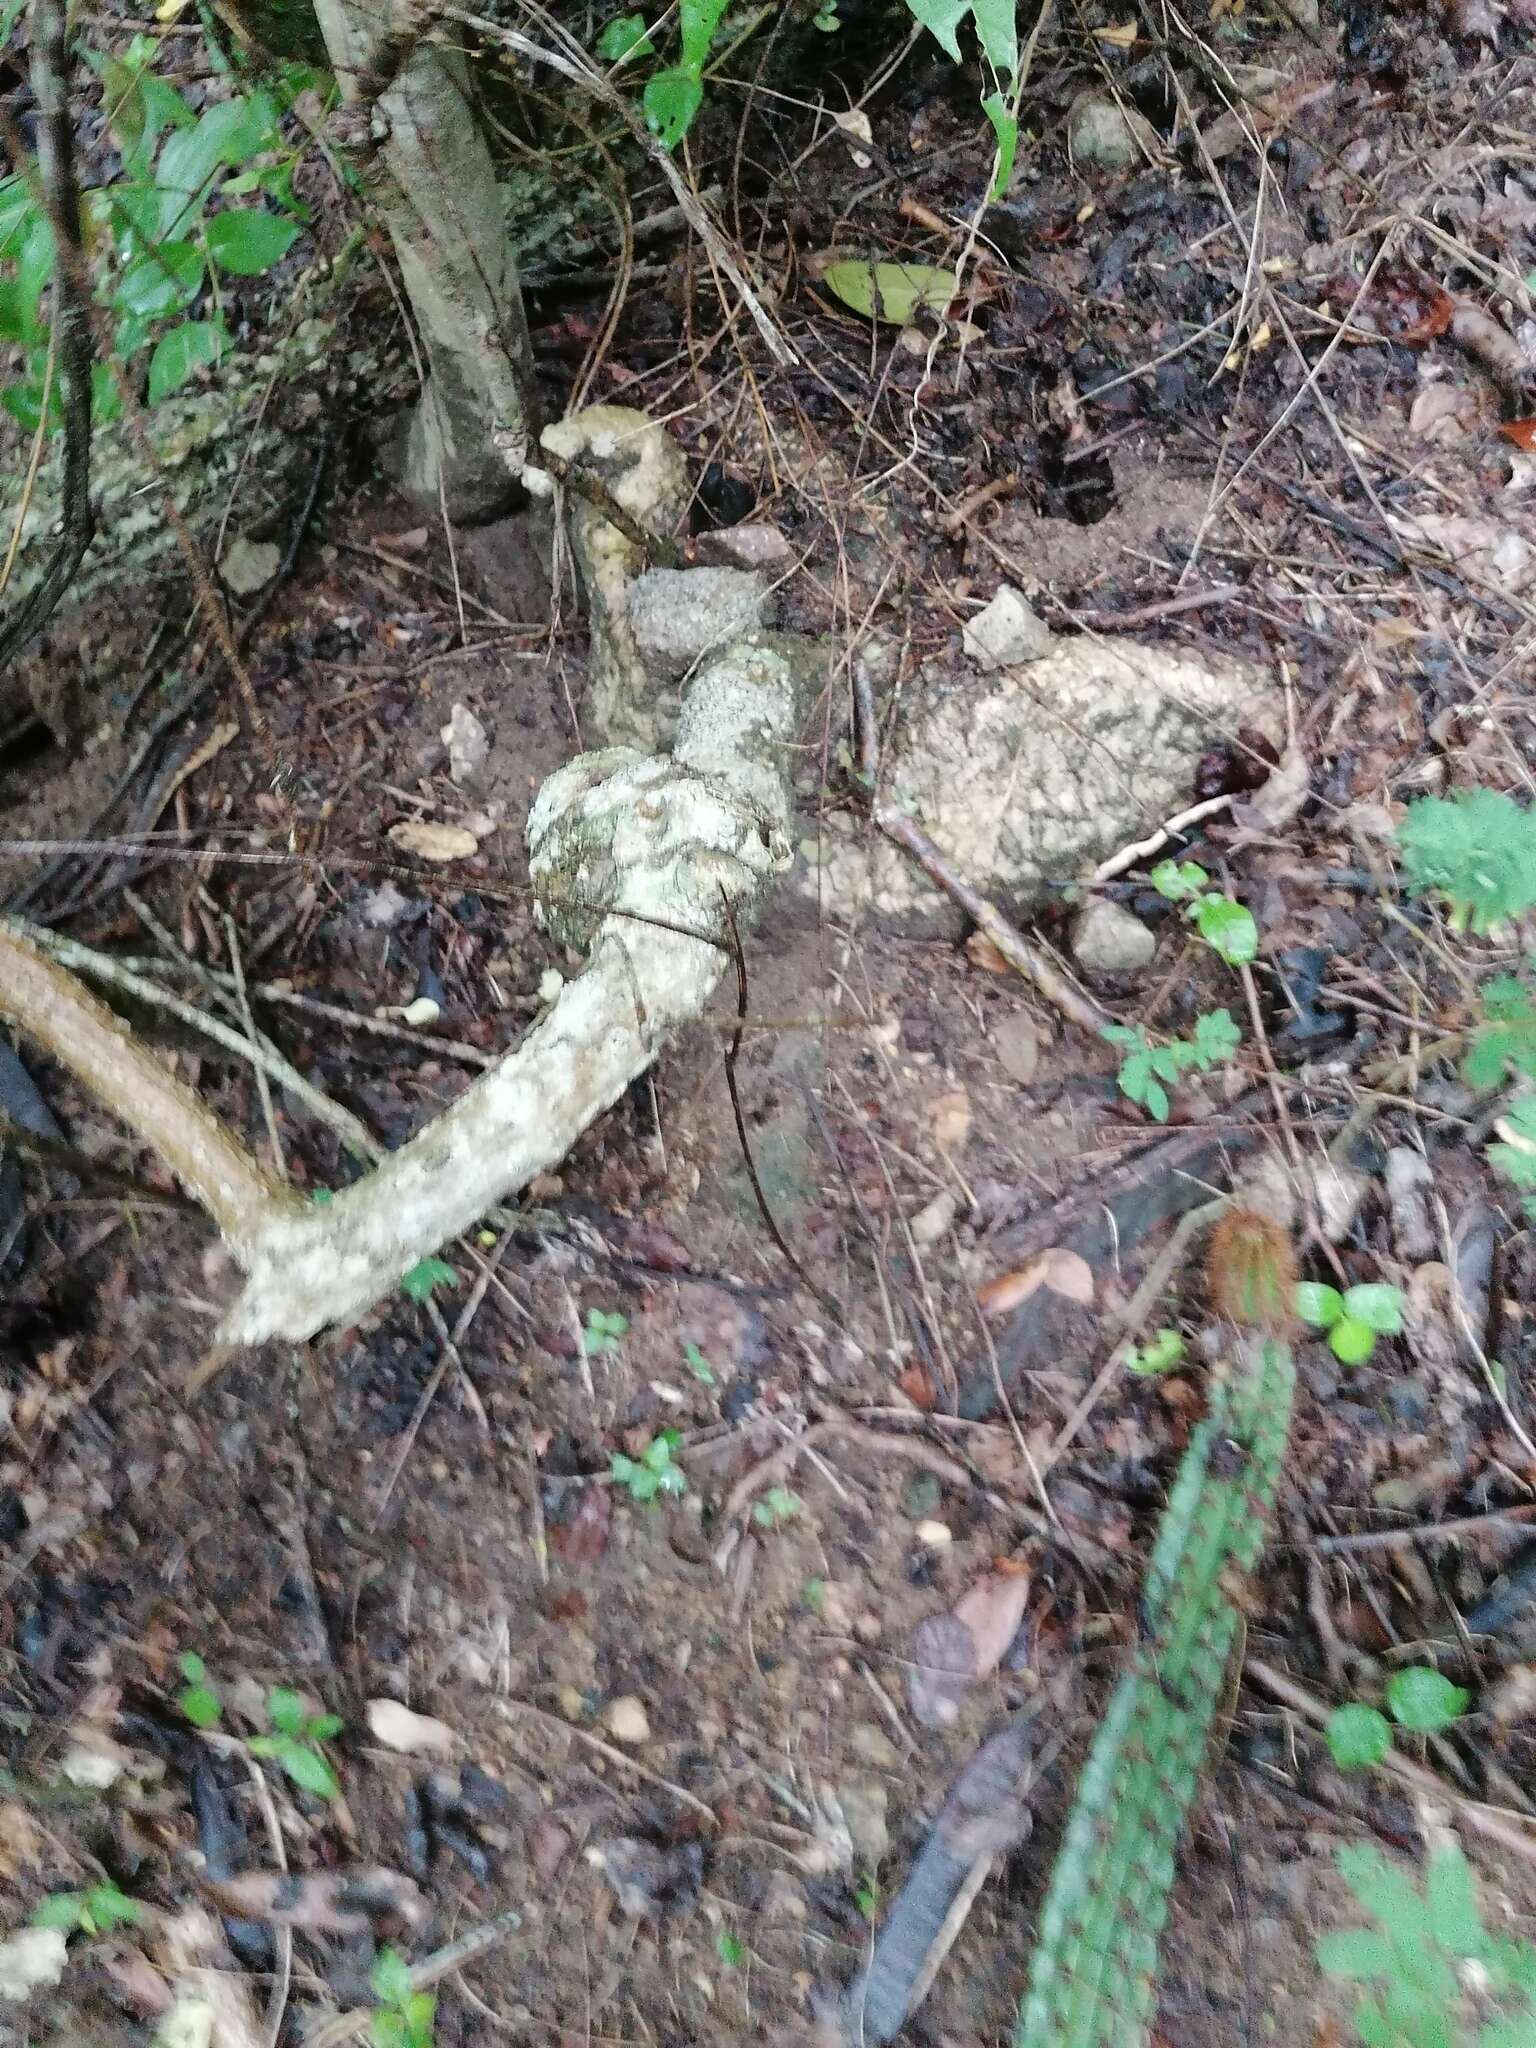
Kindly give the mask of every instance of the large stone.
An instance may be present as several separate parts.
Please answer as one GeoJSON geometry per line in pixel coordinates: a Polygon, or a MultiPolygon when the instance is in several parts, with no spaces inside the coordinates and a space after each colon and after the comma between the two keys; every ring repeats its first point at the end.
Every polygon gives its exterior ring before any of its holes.
{"type": "MultiPolygon", "coordinates": [[[[1029,913],[1050,899],[1054,885],[1083,880],[1098,862],[1190,803],[1198,759],[1214,742],[1249,727],[1278,742],[1283,726],[1281,694],[1258,668],[1123,642],[1062,639],[1044,659],[977,678],[967,665],[930,663],[910,690],[883,780],[884,801],[914,817],[962,878],[1010,913],[1029,913]]],[[[965,916],[905,856],[852,814],[832,814],[801,840],[805,863],[795,878],[802,902],[845,922],[869,918],[884,929],[910,936],[959,935],[965,916]]]]}
{"type": "Polygon", "coordinates": [[[763,579],[755,573],[731,567],[704,566],[683,570],[651,569],[638,576],[626,596],[628,621],[643,660],[660,677],[679,680],[712,648],[760,628],[768,621],[769,607],[763,579]]]}
{"type": "Polygon", "coordinates": [[[1112,901],[1101,899],[1090,904],[1078,919],[1072,938],[1072,953],[1079,966],[1092,973],[1117,974],[1136,972],[1150,964],[1156,953],[1156,938],[1152,931],[1129,911],[1112,901]]]}
{"type": "Polygon", "coordinates": [[[1005,582],[983,610],[965,625],[962,636],[964,652],[984,671],[1041,659],[1051,652],[1054,642],[1050,629],[1018,590],[1005,582]]]}

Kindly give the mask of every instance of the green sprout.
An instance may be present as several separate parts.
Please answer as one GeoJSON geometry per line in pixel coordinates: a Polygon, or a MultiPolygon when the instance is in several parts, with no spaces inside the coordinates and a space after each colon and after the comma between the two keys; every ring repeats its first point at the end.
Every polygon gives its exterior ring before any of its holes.
{"type": "Polygon", "coordinates": [[[220,1701],[210,1685],[204,1659],[194,1651],[183,1652],[178,1661],[179,1669],[188,1683],[177,1695],[176,1704],[187,1720],[200,1729],[215,1727],[221,1718],[220,1701]]]}
{"type": "Polygon", "coordinates": [[[696,1343],[690,1342],[685,1345],[684,1359],[688,1369],[699,1382],[707,1386],[713,1386],[716,1382],[716,1374],[696,1343]]]}
{"type": "Polygon", "coordinates": [[[1118,1086],[1129,1100],[1142,1106],[1159,1122],[1167,1121],[1171,1105],[1167,1090],[1188,1070],[1206,1071],[1232,1056],[1241,1042],[1241,1033],[1228,1011],[1224,1008],[1197,1016],[1192,1039],[1153,1044],[1144,1026],[1103,1026],[1102,1036],[1110,1043],[1127,1049],[1117,1074],[1118,1086]]]}
{"type": "Polygon", "coordinates": [[[397,1951],[387,1946],[378,1953],[369,1979],[378,2004],[369,2016],[373,2048],[433,2048],[437,1997],[429,1991],[415,1989],[411,1969],[397,1951]]]}
{"type": "Polygon", "coordinates": [[[778,1529],[799,1515],[803,1504],[796,1493],[780,1486],[769,1489],[762,1498],[755,1503],[752,1512],[752,1519],[759,1526],[769,1530],[778,1529]]]}
{"type": "Polygon", "coordinates": [[[1359,1284],[1344,1292],[1322,1283],[1302,1283],[1297,1287],[1294,1304],[1297,1315],[1310,1326],[1328,1331],[1329,1346],[1341,1363],[1354,1366],[1365,1362],[1372,1355],[1378,1335],[1398,1335],[1402,1326],[1402,1294],[1398,1288],[1385,1283],[1359,1284]]]}
{"type": "Polygon", "coordinates": [[[340,1795],[340,1783],[320,1744],[340,1734],[345,1722],[334,1714],[310,1715],[302,1695],[292,1688],[275,1687],[268,1694],[267,1711],[273,1734],[251,1738],[247,1746],[253,1756],[273,1759],[295,1784],[312,1795],[329,1802],[340,1795]]]}
{"type": "Polygon", "coordinates": [[[617,1311],[610,1312],[594,1308],[588,1311],[582,1338],[583,1352],[588,1358],[619,1351],[621,1340],[630,1327],[628,1317],[617,1311]]]}
{"type": "Polygon", "coordinates": [[[722,1963],[728,1968],[736,1968],[740,1966],[746,1953],[743,1943],[727,1929],[721,1928],[716,1937],[716,1949],[722,1963]]]}
{"type": "Polygon", "coordinates": [[[660,1494],[683,1495],[687,1489],[686,1475],[674,1461],[673,1454],[682,1441],[681,1433],[673,1428],[658,1433],[646,1447],[638,1460],[616,1453],[611,1458],[610,1473],[615,1482],[625,1487],[635,1502],[643,1504],[653,1503],[660,1494]]]}
{"type": "Polygon", "coordinates": [[[428,1257],[419,1261],[404,1274],[400,1282],[401,1291],[414,1303],[422,1306],[429,1301],[435,1289],[439,1287],[450,1287],[456,1284],[457,1276],[453,1267],[438,1257],[428,1257]]]}
{"type": "Polygon", "coordinates": [[[1365,1703],[1349,1703],[1333,1710],[1325,1727],[1325,1738],[1335,1765],[1346,1770],[1372,1767],[1382,1761],[1393,1746],[1392,1723],[1411,1733],[1429,1734],[1443,1731],[1464,1713],[1469,1703],[1469,1693],[1430,1667],[1414,1666],[1393,1673],[1385,1687],[1386,1714],[1365,1703]]]}
{"type": "Polygon", "coordinates": [[[871,1922],[877,1915],[882,1891],[874,1872],[865,1871],[854,1893],[855,1902],[861,1914],[871,1922]]]}
{"type": "Polygon", "coordinates": [[[32,1925],[68,1933],[79,1932],[88,1937],[110,1932],[118,1927],[138,1924],[142,1918],[142,1908],[139,1902],[126,1894],[109,1878],[78,1892],[60,1892],[49,1895],[32,1914],[32,1925]]]}
{"type": "Polygon", "coordinates": [[[1153,886],[1167,901],[1185,904],[1184,915],[1192,921],[1201,938],[1228,964],[1235,967],[1250,964],[1259,954],[1259,936],[1254,915],[1228,895],[1209,889],[1209,876],[1197,863],[1167,860],[1152,868],[1149,878],[1153,886]]]}

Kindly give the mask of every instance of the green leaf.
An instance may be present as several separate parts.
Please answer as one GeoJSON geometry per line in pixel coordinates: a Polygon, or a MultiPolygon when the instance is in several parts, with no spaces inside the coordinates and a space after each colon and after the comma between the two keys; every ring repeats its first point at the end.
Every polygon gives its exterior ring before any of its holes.
{"type": "Polygon", "coordinates": [[[96,363],[92,371],[92,418],[98,425],[107,425],[121,416],[122,400],[112,371],[106,363],[96,363]]]}
{"type": "Polygon", "coordinates": [[[83,1895],[75,1892],[59,1892],[46,1897],[33,1912],[30,1924],[42,1928],[49,1928],[67,1933],[79,1929],[85,1908],[83,1895]]]}
{"type": "Polygon", "coordinates": [[[298,225],[253,207],[218,213],[208,222],[206,236],[209,252],[221,269],[240,276],[256,276],[275,266],[300,233],[298,225]]]}
{"type": "Polygon", "coordinates": [[[432,2048],[432,2032],[437,2003],[436,1994],[423,1990],[412,1992],[406,2002],[404,2011],[410,2048],[432,2048]]]}
{"type": "Polygon", "coordinates": [[[1222,1009],[1200,1014],[1195,1020],[1193,1042],[1197,1065],[1204,1070],[1231,1058],[1241,1045],[1241,1032],[1228,1010],[1222,1009]]]}
{"type": "Polygon", "coordinates": [[[686,133],[704,100],[701,80],[690,72],[674,67],[656,73],[647,83],[642,98],[642,105],[647,125],[669,151],[675,148],[686,133]]]}
{"type": "Polygon", "coordinates": [[[1398,834],[1405,880],[1411,892],[1442,894],[1451,906],[1453,927],[1483,935],[1536,904],[1536,818],[1504,793],[1478,788],[1443,798],[1426,798],[1409,805],[1398,834]]]}
{"type": "Polygon", "coordinates": [[[27,333],[39,336],[44,330],[40,308],[41,296],[53,273],[55,258],[55,244],[50,221],[40,212],[34,212],[21,237],[17,257],[16,286],[19,312],[27,333]]]}
{"type": "Polygon", "coordinates": [[[1462,1064],[1462,1075],[1468,1084],[1479,1089],[1493,1088],[1503,1081],[1507,1068],[1536,1079],[1536,1006],[1529,986],[1513,977],[1499,977],[1486,984],[1482,991],[1485,1019],[1476,1032],[1462,1064]]]}
{"type": "Polygon", "coordinates": [[[277,1759],[288,1776],[302,1789],[324,1800],[333,1800],[340,1794],[339,1782],[329,1762],[315,1750],[297,1742],[286,1742],[279,1751],[277,1759]]]}
{"type": "Polygon", "coordinates": [[[1017,116],[1004,94],[995,91],[982,98],[981,106],[994,131],[997,144],[997,159],[989,196],[994,202],[1000,200],[1007,192],[1015,164],[1020,130],[1017,116]]]}
{"type": "Polygon", "coordinates": [[[217,362],[229,347],[228,338],[221,322],[188,322],[171,329],[158,343],[150,359],[148,378],[148,400],[153,405],[181,387],[199,370],[217,362]]]}
{"type": "Polygon", "coordinates": [[[376,2010],[370,2015],[370,2027],[374,2048],[410,2048],[404,2017],[396,2011],[376,2010]]]}
{"type": "Polygon", "coordinates": [[[956,63],[962,61],[957,32],[959,24],[971,10],[972,0],[906,0],[909,10],[919,24],[928,30],[956,63]]]}
{"type": "Polygon", "coordinates": [[[1392,1674],[1385,1687],[1386,1704],[1394,1719],[1404,1728],[1421,1733],[1439,1732],[1459,1718],[1469,1704],[1470,1694],[1430,1667],[1411,1667],[1392,1674]]]}
{"type": "Polygon", "coordinates": [[[411,1995],[412,1983],[410,1967],[402,1956],[394,1948],[386,1946],[378,1953],[370,1975],[370,1985],[375,1996],[383,2004],[403,2008],[411,1995]]]}
{"type": "Polygon", "coordinates": [[[1397,1335],[1402,1327],[1402,1294],[1396,1287],[1385,1283],[1353,1285],[1343,1296],[1343,1309],[1346,1314],[1379,1335],[1397,1335]]]}
{"type": "Polygon", "coordinates": [[[722,1928],[717,1935],[717,1952],[722,1963],[729,1968],[739,1967],[744,1957],[746,1951],[739,1939],[728,1930],[722,1928]]]}
{"type": "Polygon", "coordinates": [[[634,13],[613,18],[607,23],[599,36],[596,47],[597,53],[606,63],[616,64],[632,57],[636,58],[654,55],[654,47],[646,31],[646,20],[643,14],[634,13]]]}
{"type": "Polygon", "coordinates": [[[987,58],[1001,78],[1011,81],[1016,74],[1018,61],[1017,0],[972,0],[972,11],[977,34],[987,58]]]}
{"type": "Polygon", "coordinates": [[[1531,2048],[1536,2039],[1536,2018],[1529,2013],[1523,2016],[1496,2019],[1486,2024],[1477,2035],[1475,2048],[1531,2048]]]}
{"type": "Polygon", "coordinates": [[[1387,1755],[1392,1746],[1391,1728],[1385,1716],[1375,1709],[1360,1703],[1352,1703],[1337,1708],[1330,1714],[1325,1730],[1325,1738],[1334,1763],[1341,1769],[1355,1769],[1376,1765],[1387,1755]]]}
{"type": "Polygon", "coordinates": [[[214,1727],[221,1719],[221,1704],[212,1690],[204,1684],[187,1686],[178,1694],[177,1703],[185,1718],[194,1726],[201,1729],[214,1727]]]}
{"type": "Polygon", "coordinates": [[[308,1717],[303,1696],[293,1688],[279,1687],[269,1690],[267,1702],[268,1717],[273,1727],[282,1733],[297,1738],[302,1735],[308,1717]]]}
{"type": "Polygon", "coordinates": [[[679,13],[683,68],[698,78],[708,58],[715,33],[729,0],[680,0],[679,13]]]}
{"type": "Polygon", "coordinates": [[[1304,1282],[1297,1285],[1294,1298],[1295,1313],[1304,1322],[1313,1327],[1326,1329],[1332,1327],[1343,1313],[1345,1297],[1335,1288],[1327,1284],[1304,1282]]]}
{"type": "Polygon", "coordinates": [[[226,154],[232,141],[242,133],[247,116],[243,103],[231,100],[206,109],[190,128],[179,129],[168,137],[159,154],[154,181],[160,195],[159,224],[161,233],[170,233],[190,222],[200,209],[209,182],[220,165],[232,159],[226,154]]]}
{"type": "Polygon", "coordinates": [[[1391,1942],[1373,1930],[1361,1928],[1339,1932],[1321,1937],[1316,1944],[1316,1958],[1320,1967],[1326,1974],[1364,1982],[1390,1977],[1394,1966],[1391,1942]]]}
{"type": "Polygon", "coordinates": [[[1193,898],[1208,886],[1209,877],[1206,871],[1196,863],[1188,862],[1181,864],[1172,860],[1165,860],[1155,865],[1150,872],[1149,879],[1154,889],[1168,901],[1179,902],[1193,898]]]}
{"type": "Polygon", "coordinates": [[[451,1265],[436,1257],[430,1257],[419,1261],[403,1275],[400,1284],[401,1290],[409,1299],[418,1304],[427,1303],[436,1287],[456,1285],[457,1276],[451,1265]]]}
{"type": "Polygon", "coordinates": [[[1364,1363],[1370,1358],[1375,1346],[1375,1334],[1369,1327],[1344,1313],[1332,1326],[1329,1332],[1329,1346],[1341,1363],[1352,1366],[1364,1363]]]}
{"type": "Polygon", "coordinates": [[[1493,1954],[1494,1945],[1482,1923],[1475,1882],[1470,1863],[1457,1845],[1448,1845],[1434,1851],[1428,1861],[1425,1880],[1425,1898],[1438,1942],[1456,1957],[1485,1960],[1493,1954]]]}
{"type": "Polygon", "coordinates": [[[143,1910],[139,1902],[123,1892],[110,1880],[87,1889],[83,1902],[84,1911],[95,1924],[97,1930],[107,1932],[118,1926],[135,1925],[141,1921],[143,1910]]]}
{"type": "Polygon", "coordinates": [[[207,1669],[204,1659],[194,1651],[182,1652],[178,1659],[178,1667],[183,1677],[193,1683],[200,1683],[207,1679],[207,1669]]]}
{"type": "Polygon", "coordinates": [[[919,306],[941,315],[957,293],[955,272],[927,265],[885,261],[871,262],[852,258],[835,261],[823,272],[821,281],[841,302],[863,316],[899,326],[909,325],[919,306]]]}
{"type": "Polygon", "coordinates": [[[183,309],[195,299],[203,284],[205,267],[202,252],[193,241],[181,240],[160,243],[128,266],[119,279],[111,301],[115,312],[151,320],[183,309]]]}
{"type": "Polygon", "coordinates": [[[341,1734],[346,1726],[343,1717],[329,1713],[316,1716],[307,1723],[304,1733],[313,1740],[330,1740],[341,1734]]]}
{"type": "Polygon", "coordinates": [[[696,1379],[706,1386],[713,1386],[716,1382],[716,1374],[696,1343],[688,1342],[685,1346],[684,1358],[688,1369],[696,1379]]]}
{"type": "Polygon", "coordinates": [[[1201,936],[1229,965],[1238,966],[1249,964],[1257,957],[1259,949],[1258,927],[1251,911],[1227,898],[1211,896],[1196,906],[1195,925],[1201,936]]]}

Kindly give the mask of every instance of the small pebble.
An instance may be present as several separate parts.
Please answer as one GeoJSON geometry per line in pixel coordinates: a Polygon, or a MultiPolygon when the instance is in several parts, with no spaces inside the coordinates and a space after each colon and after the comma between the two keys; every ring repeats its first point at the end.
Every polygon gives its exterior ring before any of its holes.
{"type": "Polygon", "coordinates": [[[650,1725],[643,1704],[635,1695],[625,1695],[617,1698],[610,1703],[604,1714],[604,1725],[616,1741],[631,1745],[643,1744],[650,1736],[650,1725]]]}

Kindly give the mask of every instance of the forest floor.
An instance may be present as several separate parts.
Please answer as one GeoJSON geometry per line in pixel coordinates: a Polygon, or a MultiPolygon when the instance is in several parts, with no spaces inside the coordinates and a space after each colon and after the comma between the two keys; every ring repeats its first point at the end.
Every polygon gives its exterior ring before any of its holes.
{"type": "MultiPolygon", "coordinates": [[[[587,392],[667,419],[700,483],[700,528],[748,517],[788,541],[787,620],[840,650],[806,739],[805,817],[851,816],[847,659],[880,633],[912,674],[1006,579],[1032,588],[1049,624],[1245,658],[1282,676],[1304,780],[1264,817],[1217,811],[1169,842],[1253,909],[1263,947],[1247,993],[1129,864],[1114,888],[1158,933],[1153,965],[1095,990],[1120,1020],[1175,1034],[1222,1002],[1245,1023],[1237,1080],[1183,1086],[1163,1132],[1116,1089],[1116,1060],[979,947],[772,910],[747,949],[750,1030],[735,1066],[757,1180],[814,1294],[764,1231],[723,1067],[736,989],[531,1191],[527,1227],[445,1250],[453,1283],[306,1347],[210,1357],[213,1306],[229,1279],[160,1170],[41,1061],[32,1067],[74,1147],[141,1181],[144,1195],[37,1184],[26,1265],[0,1282],[0,1885],[5,1924],[107,1877],[146,1909],[145,1923],[76,1944],[60,1985],[0,2014],[0,2039],[81,2047],[151,2040],[165,1979],[140,1959],[198,1901],[220,1904],[255,2044],[344,2039],[325,2018],[364,2009],[380,1940],[417,1959],[482,1927],[492,1940],[440,1983],[439,2044],[794,2041],[859,1962],[956,1770],[1006,1711],[1047,1695],[1064,1744],[1038,1788],[1031,1836],[998,1862],[907,2035],[937,2048],[1007,2039],[1070,1785],[1127,1644],[1149,1538],[1200,1405],[1206,1302],[1198,1241],[1169,1263],[1140,1324],[1184,1334],[1186,1364],[1155,1379],[1124,1370],[1125,1309],[1170,1236],[1093,1237],[1109,1196],[1189,1174],[1216,1187],[1261,1142],[1316,1168],[1352,1115],[1361,1129],[1307,1277],[1400,1286],[1411,1330],[1349,1369],[1308,1336],[1276,1536],[1247,1598],[1247,1653],[1179,1868],[1157,2033],[1188,2048],[1349,2038],[1312,1944],[1355,1914],[1333,1865],[1339,1844],[1369,1839],[1414,1859],[1437,1816],[1384,1774],[1340,1771],[1296,1700],[1376,1699],[1393,1664],[1435,1658],[1475,1688],[1475,1713],[1428,1752],[1449,1815],[1488,1801],[1524,1846],[1477,1859],[1491,1919],[1536,1934],[1536,1735],[1519,1682],[1536,1624],[1519,1600],[1476,1656],[1461,1622],[1519,1550],[1536,1494],[1525,1392],[1535,1366],[1532,1232],[1483,1155],[1492,1112],[1437,1048],[1470,1014],[1469,973],[1519,964],[1513,943],[1450,951],[1441,919],[1392,890],[1390,825],[1405,798],[1478,782],[1529,794],[1536,757],[1536,472],[1520,432],[1536,327],[1446,326],[1454,303],[1529,311],[1536,256],[1536,68],[1514,8],[1425,13],[1358,0],[1313,30],[1252,10],[1174,66],[1129,12],[1088,1],[1040,38],[1013,196],[987,213],[968,332],[873,327],[812,283],[804,258],[829,246],[952,263],[988,177],[972,85],[917,39],[866,104],[868,134],[833,123],[876,71],[853,6],[804,104],[727,82],[695,149],[694,175],[737,180],[737,221],[801,360],[778,366],[699,258],[651,244],[587,392]],[[946,1726],[923,1707],[913,1633],[969,1594],[1008,1626],[946,1726]],[[276,1686],[339,1718],[329,1799],[250,1758],[276,1686]],[[1068,153],[1072,104],[1087,91],[1136,108],[1142,161],[1107,171],[1068,153]],[[1218,96],[1209,51],[1275,75],[1241,121],[1218,96]],[[202,1658],[221,1719],[199,1735],[178,1705],[187,1653],[202,1658]],[[648,1451],[682,1489],[646,1502],[612,1465],[648,1451]],[[1086,1244],[1043,1318],[1041,1254],[1086,1244]]],[[[0,766],[0,833],[10,840],[176,827],[178,839],[8,868],[33,915],[206,1001],[235,946],[258,1021],[292,1064],[393,1147],[518,1037],[569,963],[537,928],[521,884],[521,827],[540,780],[577,748],[584,631],[569,598],[556,611],[516,524],[456,542],[375,483],[335,474],[251,646],[271,747],[214,701],[160,733],[117,810],[101,809],[165,699],[153,694],[74,760],[44,746],[0,766]],[[384,835],[405,821],[461,827],[479,848],[448,865],[402,862],[384,835]],[[493,741],[472,790],[451,781],[441,731],[463,704],[493,741]],[[303,861],[285,851],[273,769],[322,838],[303,861]]],[[[531,302],[552,408],[599,332],[611,277],[583,265],[531,302]]],[[[150,1008],[133,1012],[257,1147],[273,1136],[249,1070],[150,1008]]],[[[290,1178],[318,1190],[350,1175],[335,1135],[279,1091],[272,1118],[290,1178]]],[[[1067,946],[1066,892],[1034,932],[1067,946]]],[[[1198,792],[1245,794],[1237,760],[1198,792]]]]}

